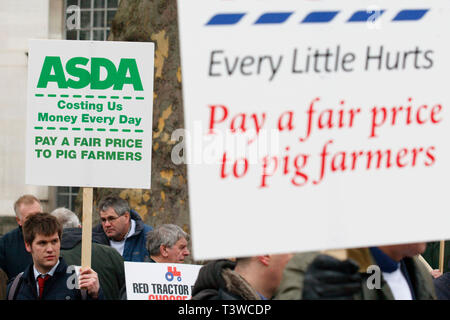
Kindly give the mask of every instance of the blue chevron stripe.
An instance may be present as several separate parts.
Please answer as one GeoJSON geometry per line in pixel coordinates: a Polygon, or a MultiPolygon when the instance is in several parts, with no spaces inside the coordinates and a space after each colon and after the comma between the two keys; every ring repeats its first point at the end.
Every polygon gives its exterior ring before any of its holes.
{"type": "Polygon", "coordinates": [[[274,12],[270,13],[266,13],[260,16],[256,22],[254,23],[257,24],[278,24],[283,23],[294,13],[292,12],[279,12],[277,13],[274,12]]]}
{"type": "Polygon", "coordinates": [[[422,19],[424,16],[429,10],[430,9],[422,9],[418,10],[403,10],[398,13],[394,18],[393,21],[416,21],[422,19]]]}
{"type": "Polygon", "coordinates": [[[326,23],[332,21],[339,12],[340,11],[315,11],[317,12],[312,12],[307,15],[301,23],[326,23]]]}
{"type": "Polygon", "coordinates": [[[371,21],[373,22],[374,21],[385,12],[385,10],[375,11],[368,11],[360,10],[362,11],[357,11],[346,21],[349,22],[367,22],[372,17],[375,19],[371,21]]]}
{"type": "Polygon", "coordinates": [[[238,23],[242,18],[245,14],[246,13],[234,13],[232,14],[229,13],[225,14],[217,14],[212,17],[206,24],[207,25],[233,25],[238,23]]]}
{"type": "MultiPolygon", "coordinates": [[[[210,19],[206,24],[207,26],[230,25],[237,25],[246,14],[247,13],[219,13],[210,18],[210,19]]],[[[314,11],[307,14],[300,24],[310,23],[314,24],[327,23],[331,22],[341,11],[314,11]]],[[[259,16],[259,17],[254,23],[255,25],[268,24],[281,24],[286,22],[294,12],[266,12],[259,16]]],[[[430,9],[406,9],[399,11],[392,21],[416,21],[421,20],[430,9]]],[[[386,10],[375,11],[359,10],[354,12],[346,22],[348,23],[374,21],[380,17],[386,10]]]]}

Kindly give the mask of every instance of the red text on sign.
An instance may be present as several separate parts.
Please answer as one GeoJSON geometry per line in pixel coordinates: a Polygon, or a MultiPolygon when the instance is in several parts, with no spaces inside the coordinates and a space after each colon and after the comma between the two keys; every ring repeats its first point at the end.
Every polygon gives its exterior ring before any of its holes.
{"type": "Polygon", "coordinates": [[[214,129],[221,124],[225,124],[229,130],[233,133],[245,133],[253,128],[256,132],[256,136],[251,139],[249,139],[248,144],[252,143],[256,138],[265,124],[266,116],[264,112],[260,114],[252,113],[249,114],[245,113],[238,113],[234,115],[229,118],[229,111],[227,107],[223,105],[210,105],[209,127],[208,134],[215,134],[214,129]]]}
{"type": "Polygon", "coordinates": [[[435,124],[439,123],[443,119],[438,117],[439,114],[442,110],[442,104],[437,104],[431,107],[425,104],[415,107],[412,106],[412,97],[407,100],[411,104],[407,106],[394,106],[390,108],[374,106],[371,110],[371,119],[370,138],[377,137],[377,129],[383,126],[408,125],[415,124],[422,125],[428,122],[435,124]]]}
{"type": "Polygon", "coordinates": [[[316,98],[312,100],[307,111],[306,110],[308,121],[307,119],[306,132],[304,137],[299,138],[300,142],[305,142],[310,137],[312,132],[315,125],[319,130],[326,129],[331,129],[336,128],[341,129],[345,127],[352,128],[354,124],[356,115],[361,112],[361,108],[355,108],[345,109],[343,108],[345,101],[341,99],[340,103],[341,108],[327,108],[319,112],[316,108],[316,104],[320,101],[320,97],[316,97],[316,98]],[[314,115],[318,112],[318,116],[314,115]]]}

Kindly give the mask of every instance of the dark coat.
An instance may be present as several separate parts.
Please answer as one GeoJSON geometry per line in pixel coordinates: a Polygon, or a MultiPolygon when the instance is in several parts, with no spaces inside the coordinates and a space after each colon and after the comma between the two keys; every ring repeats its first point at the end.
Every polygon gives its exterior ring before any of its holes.
{"type": "MultiPolygon", "coordinates": [[[[283,274],[283,279],[278,289],[276,299],[282,300],[291,299],[293,297],[302,298],[303,283],[308,265],[315,259],[319,252],[311,252],[307,253],[297,253],[295,257],[289,261],[283,274]]],[[[358,263],[360,267],[359,271],[362,277],[361,287],[361,291],[354,296],[354,299],[361,300],[394,300],[394,296],[388,284],[381,274],[381,285],[380,289],[370,289],[367,285],[367,281],[371,274],[366,272],[369,266],[377,264],[369,248],[358,248],[356,249],[347,249],[348,258],[353,260],[358,263]]],[[[416,300],[432,300],[436,299],[436,295],[431,275],[417,256],[412,258],[404,258],[403,261],[409,275],[416,300]]]]}
{"type": "MultiPolygon", "coordinates": [[[[80,289],[72,289],[67,286],[68,282],[73,283],[69,277],[73,277],[73,273],[67,272],[67,267],[68,267],[63,258],[60,258],[60,262],[53,275],[45,284],[42,297],[42,300],[82,300],[80,289]]],[[[30,264],[23,273],[21,282],[16,291],[15,300],[38,300],[38,296],[36,284],[34,277],[33,264],[30,264]]],[[[8,283],[7,292],[8,297],[13,280],[13,279],[8,283]]],[[[98,300],[103,300],[103,295],[102,290],[100,288],[98,300]]],[[[88,300],[92,299],[88,295],[88,300]]]]}
{"type": "MultiPolygon", "coordinates": [[[[124,261],[121,255],[114,249],[108,246],[98,244],[102,237],[102,234],[93,233],[92,238],[92,252],[91,267],[98,275],[100,286],[101,286],[106,300],[116,300],[120,299],[120,289],[125,285],[124,261]]],[[[67,228],[63,230],[60,255],[65,260],[68,265],[81,265],[81,252],[82,228],[67,228]]]]}
{"type": "Polygon", "coordinates": [[[448,273],[445,273],[441,276],[433,280],[434,283],[437,297],[440,300],[450,300],[450,272],[446,272],[448,273]]]}
{"type": "MultiPolygon", "coordinates": [[[[130,237],[126,239],[125,244],[123,255],[123,259],[126,261],[143,262],[146,257],[149,257],[149,253],[146,247],[146,239],[147,233],[153,229],[152,227],[145,224],[140,217],[134,210],[130,210],[130,218],[135,220],[136,224],[135,233],[130,237]]],[[[93,232],[102,234],[100,241],[100,243],[106,245],[111,246],[108,238],[104,232],[101,222],[93,228],[93,232]]]]}
{"type": "Polygon", "coordinates": [[[23,237],[22,228],[18,227],[19,228],[14,229],[3,236],[0,240],[0,267],[6,274],[9,280],[18,274],[26,269],[28,265],[32,263],[32,259],[31,254],[26,251],[23,237]]]}
{"type": "MultiPolygon", "coordinates": [[[[120,300],[128,300],[127,298],[126,285],[123,285],[123,286],[120,291],[120,300]]],[[[147,257],[145,257],[144,262],[153,263],[157,263],[149,256],[147,257]]]]}
{"type": "Polygon", "coordinates": [[[202,267],[200,270],[192,292],[192,300],[260,300],[260,298],[256,291],[241,277],[237,273],[233,271],[236,265],[234,262],[227,260],[215,260],[217,261],[212,261],[202,267]]]}

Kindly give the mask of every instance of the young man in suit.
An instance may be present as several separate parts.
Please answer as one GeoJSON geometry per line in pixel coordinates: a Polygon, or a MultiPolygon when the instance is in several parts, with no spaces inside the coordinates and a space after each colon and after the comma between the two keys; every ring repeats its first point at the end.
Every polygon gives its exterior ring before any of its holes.
{"type": "Polygon", "coordinates": [[[91,300],[102,299],[103,295],[100,289],[97,273],[90,268],[82,268],[80,272],[79,283],[80,290],[75,287],[74,282],[70,280],[73,276],[71,272],[68,272],[68,267],[63,258],[60,258],[60,248],[62,231],[62,227],[55,217],[47,213],[39,213],[33,215],[26,220],[23,225],[23,231],[26,250],[31,254],[33,262],[21,273],[8,284],[7,293],[8,300],[82,300],[86,299],[91,300]],[[83,295],[80,289],[86,289],[87,296],[83,295]]]}

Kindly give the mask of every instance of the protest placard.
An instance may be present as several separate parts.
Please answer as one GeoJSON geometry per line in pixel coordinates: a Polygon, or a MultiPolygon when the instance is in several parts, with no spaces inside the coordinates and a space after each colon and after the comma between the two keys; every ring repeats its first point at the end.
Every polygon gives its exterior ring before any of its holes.
{"type": "Polygon", "coordinates": [[[192,295],[192,288],[197,278],[201,265],[180,264],[135,262],[125,262],[125,272],[127,299],[130,300],[189,300],[192,295]]]}
{"type": "Polygon", "coordinates": [[[448,109],[450,97],[446,79],[450,66],[450,47],[445,40],[450,30],[450,9],[446,1],[343,1],[238,1],[197,0],[178,1],[185,123],[186,127],[182,148],[188,168],[189,196],[194,258],[198,259],[311,250],[333,249],[445,239],[450,238],[448,209],[449,205],[446,187],[450,172],[450,148],[447,141],[450,131],[448,109]]]}
{"type": "Polygon", "coordinates": [[[130,188],[151,188],[151,174],[154,46],[154,43],[51,40],[30,40],[29,46],[27,104],[26,162],[25,184],[57,186],[84,186],[83,196],[82,266],[91,266],[91,240],[93,187],[130,188]]]}
{"type": "Polygon", "coordinates": [[[83,41],[30,40],[29,46],[27,118],[26,183],[38,185],[128,188],[150,188],[151,165],[154,43],[146,43],[83,41]]]}

